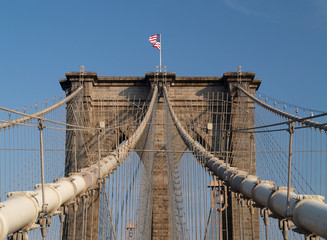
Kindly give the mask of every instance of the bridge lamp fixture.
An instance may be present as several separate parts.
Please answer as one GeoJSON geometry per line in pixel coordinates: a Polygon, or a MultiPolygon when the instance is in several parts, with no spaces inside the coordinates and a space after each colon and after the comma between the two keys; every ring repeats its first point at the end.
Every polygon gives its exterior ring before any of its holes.
{"type": "Polygon", "coordinates": [[[135,226],[132,221],[131,219],[129,223],[126,227],[127,231],[127,240],[134,240],[133,235],[136,227],[135,226]]]}
{"type": "Polygon", "coordinates": [[[225,210],[228,205],[227,202],[227,194],[226,187],[220,183],[222,182],[216,179],[215,178],[207,187],[211,189],[211,207],[217,211],[221,212],[221,211],[225,210]]]}

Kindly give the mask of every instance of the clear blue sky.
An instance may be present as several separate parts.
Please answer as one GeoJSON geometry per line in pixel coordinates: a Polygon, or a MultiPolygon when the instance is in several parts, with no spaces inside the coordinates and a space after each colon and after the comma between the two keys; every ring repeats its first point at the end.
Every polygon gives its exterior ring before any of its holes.
{"type": "Polygon", "coordinates": [[[150,34],[162,33],[162,51],[163,65],[167,66],[168,70],[180,76],[196,75],[201,76],[221,75],[225,72],[235,71],[237,65],[242,65],[243,71],[254,71],[263,81],[260,89],[263,93],[288,102],[323,110],[327,110],[326,100],[327,78],[327,0],[277,0],[273,1],[263,0],[167,0],[159,1],[142,0],[138,1],[132,0],[119,1],[99,0],[40,1],[34,0],[0,1],[0,25],[1,29],[0,48],[0,68],[1,74],[0,97],[0,105],[13,107],[31,104],[62,92],[58,80],[65,77],[65,72],[78,71],[80,65],[85,65],[85,70],[98,72],[98,75],[119,75],[143,76],[145,72],[152,71],[154,66],[159,64],[159,51],[152,47],[148,41],[150,34]]]}

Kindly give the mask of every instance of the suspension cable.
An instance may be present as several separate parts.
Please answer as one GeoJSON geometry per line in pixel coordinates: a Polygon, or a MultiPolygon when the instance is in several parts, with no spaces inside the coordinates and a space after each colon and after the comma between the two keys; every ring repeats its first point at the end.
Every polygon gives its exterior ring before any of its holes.
{"type": "MultiPolygon", "coordinates": [[[[294,121],[297,122],[307,125],[310,127],[318,128],[318,129],[327,131],[327,127],[326,124],[323,124],[305,119],[303,119],[297,116],[284,112],[265,103],[256,98],[250,94],[241,87],[240,86],[236,86],[236,88],[237,88],[253,101],[267,109],[281,116],[294,121]]],[[[327,113],[322,113],[324,114],[320,114],[320,116],[324,116],[327,115],[327,113]]]]}

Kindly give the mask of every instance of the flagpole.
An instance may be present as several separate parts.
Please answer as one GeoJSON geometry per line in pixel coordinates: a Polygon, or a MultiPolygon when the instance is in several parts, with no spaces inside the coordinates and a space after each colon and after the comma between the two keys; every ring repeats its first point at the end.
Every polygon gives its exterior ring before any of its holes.
{"type": "Polygon", "coordinates": [[[161,72],[162,71],[161,62],[161,50],[162,46],[161,37],[161,32],[160,34],[160,62],[159,71],[161,72]]]}

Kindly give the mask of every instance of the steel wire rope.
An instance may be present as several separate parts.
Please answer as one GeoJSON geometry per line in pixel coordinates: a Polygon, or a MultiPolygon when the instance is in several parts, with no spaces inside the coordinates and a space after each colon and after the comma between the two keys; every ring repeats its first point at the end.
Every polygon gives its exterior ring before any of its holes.
{"type": "MultiPolygon", "coordinates": [[[[252,130],[264,128],[273,127],[281,125],[288,124],[293,122],[299,124],[300,124],[300,122],[296,120],[288,120],[290,121],[285,121],[273,124],[266,125],[254,127],[252,128],[248,128],[240,129],[230,130],[233,132],[246,132],[244,133],[250,132],[247,130],[252,130]]],[[[271,131],[281,131],[289,129],[287,128],[283,129],[277,129],[273,130],[259,131],[253,132],[256,133],[271,131]]],[[[311,126],[302,126],[300,127],[295,127],[295,129],[312,128],[311,126]]],[[[300,119],[303,120],[310,119],[318,117],[318,115],[316,116],[304,118],[300,119]]],[[[326,125],[326,123],[324,123],[320,125],[326,125]]],[[[327,115],[327,113],[325,114],[322,115],[327,115]]]]}
{"type": "MultiPolygon", "coordinates": [[[[193,235],[193,229],[191,224],[192,222],[191,216],[190,197],[190,182],[189,175],[184,173],[185,175],[186,195],[185,193],[186,197],[187,196],[186,200],[187,212],[188,225],[188,229],[190,229],[190,237],[194,236],[193,235]]],[[[185,173],[186,171],[186,167],[188,171],[189,169],[189,165],[185,163],[188,162],[189,162],[189,154],[185,155],[186,154],[183,154],[184,158],[183,159],[183,165],[187,165],[185,167],[185,173]]]]}
{"type": "MultiPolygon", "coordinates": [[[[234,108],[236,108],[234,114],[236,114],[236,120],[241,126],[245,125],[246,126],[249,120],[248,118],[249,114],[248,108],[249,109],[248,105],[243,101],[243,97],[241,93],[237,98],[237,104],[234,108]],[[244,115],[245,115],[242,120],[240,117],[244,115]]],[[[240,231],[239,230],[240,235],[240,239],[245,239],[244,217],[244,215],[243,199],[236,197],[238,198],[237,202],[239,219],[239,223],[240,231]]],[[[245,140],[245,136],[240,137],[239,135],[236,142],[236,149],[233,148],[233,150],[232,154],[234,153],[235,155],[239,151],[238,147],[240,148],[242,144],[245,140]]],[[[234,134],[233,129],[231,129],[231,133],[234,134]]],[[[233,109],[233,103],[231,107],[233,109]]],[[[250,136],[247,137],[250,139],[250,136]]]]}
{"type": "MultiPolygon", "coordinates": [[[[203,226],[202,221],[202,216],[204,209],[203,211],[202,206],[205,205],[200,202],[203,201],[202,196],[204,195],[203,188],[204,185],[203,178],[201,183],[201,176],[203,176],[203,167],[204,161],[202,158],[201,164],[198,164],[198,170],[200,174],[200,180],[201,184],[199,190],[200,190],[200,194],[198,194],[198,201],[201,203],[199,208],[200,224],[200,237],[202,240],[202,230],[203,226]]],[[[206,99],[208,99],[208,102],[204,111],[207,112],[208,118],[208,122],[213,122],[209,120],[211,119],[211,105],[209,92],[207,92],[207,96],[206,99]],[[209,111],[209,115],[208,113],[209,111]]],[[[205,147],[207,151],[210,151],[209,138],[208,134],[204,137],[207,137],[205,147]]],[[[204,106],[204,103],[203,104],[204,106]]]]}
{"type": "MultiPolygon", "coordinates": [[[[314,171],[312,167],[313,163],[311,163],[310,166],[310,186],[315,186],[315,184],[313,184],[315,175],[314,171]]],[[[310,152],[311,154],[310,159],[313,159],[313,151],[312,153],[313,147],[313,137],[312,130],[311,128],[310,141],[310,152]]]]}
{"type": "MultiPolygon", "coordinates": [[[[326,196],[323,194],[322,181],[323,176],[321,173],[320,175],[320,194],[324,196],[326,196]]],[[[322,153],[321,151],[320,154],[320,160],[319,158],[320,162],[320,168],[318,169],[323,169],[322,153]]],[[[322,144],[323,140],[322,136],[323,134],[320,130],[320,141],[319,139],[320,145],[320,149],[322,149],[322,144]]]]}
{"type": "MultiPolygon", "coordinates": [[[[100,130],[100,128],[90,128],[90,127],[76,128],[78,127],[81,127],[77,125],[65,125],[67,126],[77,126],[74,128],[69,129],[65,128],[52,127],[48,127],[46,128],[56,130],[71,131],[85,131],[96,130],[100,130]]],[[[19,125],[24,126],[33,127],[37,128],[39,126],[37,125],[26,124],[20,123],[15,123],[15,125],[19,125]]],[[[117,127],[114,127],[110,128],[105,128],[105,130],[113,130],[117,129],[117,127]]],[[[126,123],[126,125],[123,125],[120,127],[125,126],[130,126],[130,123],[126,123]]],[[[0,120],[0,122],[3,122],[6,123],[10,121],[0,120]]],[[[141,116],[137,118],[137,120],[143,117],[141,116]]],[[[60,123],[58,122],[53,122],[52,120],[52,123],[60,123]]],[[[46,119],[45,121],[47,121],[46,119]]],[[[64,125],[66,124],[62,124],[64,125]]]]}
{"type": "Polygon", "coordinates": [[[115,222],[114,213],[116,208],[114,208],[114,200],[115,202],[114,190],[116,175],[116,173],[117,175],[116,170],[112,175],[108,192],[111,193],[110,196],[111,201],[108,202],[111,202],[111,206],[110,209],[112,209],[111,216],[112,214],[112,220],[111,218],[112,226],[112,231],[116,232],[115,226],[115,222]]]}
{"type": "Polygon", "coordinates": [[[57,176],[53,175],[52,176],[48,175],[48,181],[52,181],[54,178],[58,178],[63,176],[64,170],[59,174],[59,172],[51,171],[54,169],[58,170],[60,169],[64,169],[63,161],[60,159],[64,159],[64,156],[58,156],[61,153],[59,148],[59,152],[55,150],[61,145],[62,148],[66,148],[63,146],[64,140],[65,139],[64,135],[59,132],[55,131],[45,131],[44,144],[45,145],[44,150],[47,157],[48,161],[50,165],[48,168],[48,173],[49,175],[50,171],[54,174],[58,174],[57,176]],[[56,155],[57,157],[53,157],[56,155]]]}
{"type": "MultiPolygon", "coordinates": [[[[119,206],[120,200],[119,202],[120,194],[120,189],[119,191],[120,182],[119,184],[120,174],[121,168],[117,168],[117,169],[115,172],[115,176],[114,183],[112,191],[115,200],[113,200],[113,208],[114,228],[117,235],[117,238],[120,239],[120,234],[118,226],[119,226],[119,211],[118,213],[119,206]]],[[[118,144],[118,137],[119,139],[118,135],[116,141],[116,147],[118,144]]],[[[117,124],[117,130],[118,128],[118,121],[117,124]]],[[[116,134],[118,134],[117,131],[116,134]]],[[[117,108],[117,105],[116,106],[117,108]]]]}
{"type": "Polygon", "coordinates": [[[86,200],[86,202],[87,202],[87,201],[86,200]]]}
{"type": "MultiPolygon", "coordinates": [[[[200,182],[199,175],[199,164],[197,164],[195,165],[195,169],[196,175],[195,173],[196,185],[196,189],[197,203],[200,203],[201,187],[200,189],[199,182],[200,182]]],[[[198,221],[197,225],[199,229],[199,239],[203,238],[202,237],[201,234],[202,234],[201,227],[202,229],[201,218],[201,204],[198,204],[198,208],[197,206],[198,212],[198,221]]]]}
{"type": "MultiPolygon", "coordinates": [[[[10,187],[13,186],[18,178],[19,174],[20,176],[22,172],[26,170],[26,166],[30,164],[28,161],[25,161],[25,167],[22,167],[20,172],[17,173],[17,174],[17,177],[14,177],[12,182],[11,180],[9,187],[8,185],[9,190],[10,189],[15,190],[10,187]]],[[[16,175],[16,174],[12,173],[11,175],[14,176],[12,175],[16,175]]],[[[22,149],[27,149],[26,147],[22,149]]],[[[17,130],[19,128],[17,127],[16,127],[17,130]]],[[[45,138],[46,139],[47,139],[46,135],[45,138]]],[[[15,129],[15,128],[11,128],[14,129],[15,129]]],[[[17,133],[18,135],[18,130],[17,133]]],[[[54,169],[56,169],[55,167],[54,169]]],[[[22,182],[24,182],[23,180],[22,182]]]]}
{"type": "Polygon", "coordinates": [[[101,232],[101,239],[104,239],[105,229],[106,224],[107,226],[107,222],[105,222],[105,209],[104,196],[104,192],[103,188],[107,187],[106,186],[106,178],[104,178],[100,188],[100,204],[99,209],[101,208],[99,219],[100,218],[99,222],[100,221],[98,228],[99,236],[101,232]]]}
{"type": "MultiPolygon", "coordinates": [[[[270,179],[274,179],[276,181],[282,179],[286,176],[286,173],[282,173],[278,174],[280,175],[278,179],[278,177],[274,177],[273,170],[274,169],[282,170],[280,169],[283,169],[277,166],[283,165],[285,169],[287,169],[287,165],[286,160],[287,162],[287,157],[286,153],[282,151],[280,152],[276,151],[278,150],[273,150],[275,158],[272,158],[276,161],[279,161],[279,165],[278,163],[275,167],[274,164],[271,168],[267,168],[271,170],[270,173],[270,179]],[[284,153],[284,157],[280,155],[284,153]],[[285,161],[282,160],[285,159],[285,161]]],[[[269,149],[270,146],[279,146],[281,150],[282,149],[283,143],[281,144],[279,143],[278,145],[278,141],[270,134],[264,134],[263,136],[267,138],[264,140],[263,141],[264,144],[266,149],[269,149]],[[272,139],[275,141],[276,145],[272,144],[270,140],[271,139],[272,139]],[[272,136],[269,138],[267,137],[272,136]]],[[[271,158],[270,156],[269,158],[269,154],[265,154],[267,155],[266,160],[268,163],[271,158]]],[[[284,183],[283,181],[282,184],[286,184],[288,180],[284,179],[284,183]]]]}
{"type": "MultiPolygon", "coordinates": [[[[242,99],[242,95],[239,95],[237,99],[238,103],[237,101],[236,109],[234,115],[235,113],[238,117],[237,122],[238,120],[238,124],[243,125],[247,125],[247,124],[249,120],[248,119],[249,114],[248,107],[242,99]],[[241,117],[242,115],[245,115],[242,120],[241,117]]],[[[244,220],[244,216],[243,199],[238,199],[238,210],[240,225],[240,238],[244,240],[245,238],[244,220]]],[[[240,139],[240,137],[237,138],[238,142],[236,140],[236,146],[235,151],[233,147],[233,150],[232,155],[234,152],[234,155],[241,150],[237,149],[240,148],[245,139],[243,135],[240,139]]],[[[232,134],[233,133],[233,129],[231,129],[232,134]]],[[[232,157],[233,159],[233,154],[232,157]]]]}
{"type": "Polygon", "coordinates": [[[274,104],[274,105],[278,103],[279,104],[287,105],[294,108],[300,109],[304,111],[309,110],[307,111],[321,113],[325,113],[325,111],[317,110],[310,108],[305,107],[293,104],[282,101],[274,98],[262,93],[259,91],[258,91],[255,93],[259,95],[257,96],[264,98],[268,100],[273,100],[274,104]]]}
{"type": "MultiPolygon", "coordinates": [[[[204,183],[200,181],[204,179],[202,178],[203,174],[202,169],[203,160],[201,159],[200,158],[201,164],[196,164],[197,173],[196,175],[197,181],[196,181],[198,186],[197,187],[198,191],[199,191],[197,195],[198,197],[197,201],[199,204],[199,208],[198,206],[199,212],[199,222],[198,227],[199,225],[199,231],[200,239],[202,239],[202,227],[203,229],[202,222],[202,217],[203,212],[202,205],[205,205],[202,203],[203,199],[202,197],[204,193],[203,190],[204,183]]],[[[206,113],[205,117],[207,121],[203,120],[203,122],[207,122],[208,123],[213,121],[210,121],[210,115],[211,113],[209,92],[207,92],[207,96],[205,98],[203,92],[202,97],[202,112],[206,112],[206,113]],[[206,102],[206,106],[204,106],[205,102],[205,99],[208,99],[208,102],[206,102]]],[[[209,145],[208,134],[204,134],[205,142],[205,148],[209,149],[209,145]]]]}
{"type": "MultiPolygon", "coordinates": [[[[266,155],[266,153],[264,153],[263,156],[259,157],[256,158],[257,162],[257,166],[258,170],[257,174],[260,176],[261,174],[259,173],[262,173],[263,176],[269,177],[269,176],[267,172],[269,168],[268,167],[264,167],[266,166],[268,161],[269,161],[269,159],[266,155]]],[[[262,145],[258,144],[262,142],[258,140],[257,147],[259,147],[262,145]]]]}
{"type": "MultiPolygon", "coordinates": [[[[272,137],[268,138],[268,137],[265,139],[267,140],[262,142],[267,143],[266,146],[268,146],[268,143],[269,139],[273,139],[275,143],[276,144],[269,144],[269,146],[273,146],[277,145],[280,146],[280,150],[281,148],[281,146],[271,134],[270,136],[272,137]]],[[[305,180],[305,178],[303,176],[296,167],[294,169],[297,173],[301,175],[302,179],[305,180]]],[[[283,162],[279,162],[283,164],[284,164],[285,167],[287,167],[285,162],[281,161],[283,162]]],[[[301,187],[303,192],[304,190],[301,184],[300,185],[299,183],[300,189],[301,187]]],[[[268,133],[272,131],[263,131],[264,133],[268,133]]],[[[285,154],[284,152],[284,157],[287,158],[286,152],[285,154]]],[[[308,186],[310,186],[310,184],[309,183],[305,181],[308,186]]],[[[274,151],[274,152],[278,152],[276,148],[274,151]]],[[[274,169],[279,169],[278,167],[274,169]]],[[[268,136],[269,135],[265,135],[263,136],[268,136]]],[[[283,176],[284,176],[284,174],[280,175],[283,176]]],[[[278,159],[280,158],[275,158],[278,159]]],[[[286,128],[285,130],[287,130],[286,128]]],[[[268,161],[268,158],[267,159],[268,161]]]]}
{"type": "MultiPolygon", "coordinates": [[[[185,235],[188,231],[184,223],[185,215],[184,204],[184,200],[183,195],[180,195],[181,199],[178,201],[176,203],[178,210],[180,224],[182,236],[183,240],[187,237],[185,235]]],[[[172,159],[169,161],[174,160],[172,164],[175,175],[174,177],[175,181],[175,185],[174,188],[183,188],[180,184],[181,179],[180,177],[180,173],[177,167],[178,165],[175,152],[175,148],[173,144],[172,146],[172,141],[168,140],[168,144],[170,149],[173,150],[172,154],[168,153],[170,155],[172,155],[172,159]]],[[[165,106],[166,124],[167,133],[168,137],[170,134],[170,139],[174,138],[173,132],[171,130],[172,123],[172,121],[170,117],[169,116],[169,111],[167,106],[167,102],[165,100],[165,106]]],[[[182,194],[181,191],[180,194],[182,194]]],[[[177,196],[174,197],[177,198],[177,196]]]]}
{"type": "MultiPolygon", "coordinates": [[[[110,208],[109,199],[108,195],[106,191],[106,188],[104,188],[104,194],[106,202],[107,207],[107,211],[110,219],[110,223],[112,231],[114,238],[114,240],[117,240],[117,238],[115,230],[113,223],[113,220],[110,208]]],[[[109,178],[109,182],[110,182],[110,176],[109,178]]],[[[109,186],[111,184],[108,184],[108,185],[109,186]]]]}
{"type": "MultiPolygon", "coordinates": [[[[3,190],[2,183],[2,175],[4,174],[1,174],[0,177],[0,201],[2,201],[2,188],[3,190]]],[[[2,155],[2,151],[0,151],[0,169],[4,169],[2,168],[3,162],[2,155]]],[[[3,131],[0,130],[0,150],[2,147],[2,143],[3,131]]]]}
{"type": "MultiPolygon", "coordinates": [[[[248,110],[248,106],[246,106],[242,100],[242,96],[239,96],[237,99],[237,104],[235,107],[231,106],[232,109],[236,109],[234,111],[234,118],[236,118],[237,124],[242,126],[247,124],[249,120],[248,119],[249,114],[248,110]],[[244,114],[244,116],[241,120],[241,118],[244,114]]],[[[237,156],[234,155],[238,154],[241,150],[241,147],[244,143],[245,142],[247,137],[245,136],[236,136],[236,141],[233,141],[233,134],[234,132],[232,128],[230,129],[231,135],[232,133],[231,140],[233,142],[229,143],[233,146],[229,147],[231,148],[231,160],[235,158],[237,159],[237,156]]],[[[249,139],[250,137],[250,136],[248,137],[249,139]]]]}
{"type": "MultiPolygon", "coordinates": [[[[202,227],[203,228],[205,229],[205,224],[207,205],[207,197],[206,199],[207,194],[206,190],[207,190],[206,188],[207,184],[205,180],[205,174],[206,176],[205,168],[201,166],[202,167],[201,169],[202,175],[201,173],[202,179],[202,192],[203,196],[202,199],[204,202],[204,204],[202,204],[203,208],[204,209],[200,212],[202,212],[202,216],[201,219],[203,220],[202,227]]],[[[205,233],[202,234],[205,235],[205,233]]]]}
{"type": "MultiPolygon", "coordinates": [[[[119,193],[119,203],[121,204],[119,212],[123,212],[118,214],[120,215],[118,215],[120,219],[120,231],[118,228],[118,232],[120,232],[120,240],[121,239],[123,238],[123,233],[124,217],[124,213],[123,215],[124,209],[123,210],[124,205],[123,194],[125,189],[124,188],[124,184],[122,183],[125,176],[124,175],[124,170],[125,162],[120,166],[119,181],[119,186],[120,190],[118,191],[119,193]]],[[[120,121],[119,122],[120,124],[120,121]]]]}
{"type": "MultiPolygon", "coordinates": [[[[18,112],[18,109],[22,109],[23,112],[27,112],[25,111],[29,108],[33,110],[35,109],[36,110],[40,107],[38,106],[42,106],[45,107],[40,109],[42,110],[46,108],[47,105],[48,107],[48,102],[50,102],[50,99],[45,99],[41,101],[41,103],[36,102],[35,104],[26,105],[22,106],[20,106],[16,108],[18,112]]],[[[61,99],[60,102],[63,99],[64,93],[62,93],[58,96],[54,96],[53,98],[57,99],[61,99]],[[61,95],[63,96],[60,96],[61,95]]]]}
{"type": "MultiPolygon", "coordinates": [[[[319,178],[320,174],[318,174],[318,168],[319,160],[316,152],[312,151],[312,153],[314,157],[315,158],[311,158],[314,159],[315,171],[315,175],[314,175],[316,179],[315,178],[316,192],[320,194],[319,187],[318,181],[319,183],[319,178]]],[[[314,142],[314,147],[315,145],[314,149],[316,149],[318,142],[318,136],[317,132],[314,133],[315,137],[314,142]]]]}
{"type": "MultiPolygon", "coordinates": [[[[56,121],[42,117],[35,117],[31,115],[20,113],[22,114],[29,117],[36,119],[40,119],[44,121],[45,122],[50,122],[55,124],[62,125],[69,127],[74,127],[70,129],[62,128],[48,127],[51,129],[63,130],[68,131],[76,130],[81,131],[99,130],[102,128],[96,127],[85,127],[77,125],[69,124],[57,121],[56,121]]],[[[18,125],[34,127],[38,127],[37,125],[33,125],[21,123],[14,123],[14,125],[18,125]]],[[[105,130],[112,130],[116,129],[116,127],[108,128],[106,126],[105,130]]],[[[11,121],[1,120],[0,121],[0,122],[7,123],[11,123],[11,121]]],[[[140,119],[143,117],[144,113],[142,113],[138,119],[140,119]]],[[[129,123],[125,123],[127,124],[122,126],[129,126],[129,123]]],[[[15,110],[10,110],[13,111],[15,110]]]]}
{"type": "Polygon", "coordinates": [[[201,149],[201,148],[200,147],[200,149],[201,149]]]}
{"type": "MultiPolygon", "coordinates": [[[[124,234],[122,235],[126,236],[126,226],[128,221],[127,221],[128,205],[128,191],[127,184],[128,180],[123,182],[123,186],[125,195],[124,199],[125,203],[124,206],[125,204],[125,217],[124,224],[125,222],[124,227],[124,234]]],[[[128,178],[127,177],[127,167],[128,161],[124,163],[125,167],[124,165],[124,179],[128,178]]],[[[123,225],[122,223],[122,227],[123,229],[123,225]]]]}
{"type": "MultiPolygon", "coordinates": [[[[325,164],[325,171],[327,174],[327,154],[325,154],[326,158],[325,156],[325,162],[324,160],[325,164]]],[[[325,146],[327,150],[327,135],[326,133],[325,142],[325,146]]],[[[327,186],[327,177],[325,174],[325,186],[327,186]]],[[[325,196],[327,199],[327,190],[325,187],[325,196]]]]}
{"type": "MultiPolygon", "coordinates": [[[[10,172],[12,170],[10,166],[10,164],[12,161],[10,158],[10,154],[9,156],[9,172],[8,170],[6,167],[5,169],[7,174],[8,171],[12,177],[13,176],[16,176],[13,179],[13,181],[10,181],[8,186],[5,187],[7,187],[6,191],[8,191],[8,190],[13,188],[13,190],[17,189],[17,190],[19,189],[19,185],[18,186],[18,189],[16,185],[16,179],[17,180],[19,179],[20,174],[15,174],[14,172],[10,172]]],[[[9,153],[11,153],[14,148],[10,148],[11,141],[10,140],[10,136],[9,138],[9,148],[1,149],[5,151],[7,151],[8,149],[9,153]]],[[[9,131],[10,132],[12,130],[14,129],[12,127],[9,131]]],[[[9,133],[9,137],[11,134],[12,133],[9,133]]],[[[19,184],[19,180],[17,183],[19,184]]],[[[14,151],[13,151],[14,153],[16,152],[14,151]]],[[[23,171],[22,169],[21,173],[23,171]]],[[[5,160],[6,162],[6,159],[5,160]]],[[[17,167],[16,168],[17,170],[17,167]]]]}
{"type": "MultiPolygon", "coordinates": [[[[273,150],[274,155],[272,157],[267,154],[269,153],[264,152],[263,154],[265,157],[265,163],[272,163],[271,158],[272,160],[276,160],[280,163],[277,163],[277,165],[284,165],[285,169],[287,166],[284,161],[281,160],[284,159],[279,157],[277,152],[273,150]],[[275,156],[277,157],[274,157],[275,156]]],[[[260,137],[262,136],[263,140],[260,141],[259,138],[257,142],[258,147],[263,146],[265,146],[262,148],[268,149],[272,146],[276,146],[273,144],[271,144],[271,141],[269,137],[273,137],[267,134],[262,134],[264,135],[259,135],[260,137]],[[266,137],[266,139],[263,138],[266,137]]],[[[284,178],[285,183],[283,184],[286,184],[286,181],[285,174],[280,171],[282,169],[279,167],[275,168],[273,164],[272,167],[267,167],[263,169],[273,171],[271,170],[275,169],[279,175],[279,178],[272,178],[275,179],[282,179],[284,178]]],[[[273,139],[275,140],[274,137],[273,139]]],[[[286,156],[285,157],[286,159],[286,156]]]]}
{"type": "MultiPolygon", "coordinates": [[[[305,119],[306,120],[303,120],[300,118],[294,115],[289,114],[273,107],[257,99],[251,95],[243,89],[242,88],[238,86],[237,88],[243,92],[245,94],[251,99],[257,103],[265,108],[274,112],[279,115],[280,115],[289,119],[295,120],[300,122],[311,127],[318,128],[326,131],[327,129],[327,125],[305,119]]],[[[319,117],[327,115],[327,113],[324,113],[319,115],[321,116],[319,117]]]]}
{"type": "MultiPolygon", "coordinates": [[[[145,201],[149,202],[150,198],[150,194],[149,197],[146,198],[146,200],[142,200],[140,197],[139,200],[140,206],[138,203],[138,208],[137,206],[138,211],[137,215],[139,216],[142,210],[143,211],[145,210],[143,209],[151,209],[143,207],[147,205],[143,205],[147,202],[145,201]]],[[[147,229],[147,224],[141,224],[143,225],[137,224],[139,227],[137,231],[137,236],[140,236],[144,234],[148,234],[146,233],[149,232],[148,227],[147,229]]],[[[141,182],[149,182],[144,180],[146,179],[151,179],[147,175],[146,170],[147,169],[143,167],[144,171],[145,174],[142,175],[141,182]]],[[[144,184],[141,184],[141,186],[142,188],[138,190],[144,192],[144,184]]],[[[147,210],[147,213],[146,213],[149,217],[149,210],[147,210]]],[[[143,157],[145,153],[143,151],[142,155],[143,157]]],[[[142,219],[139,217],[138,217],[137,218],[138,220],[142,219]]],[[[138,192],[137,195],[139,195],[140,196],[138,192]]],[[[151,113],[154,114],[154,113],[155,112],[151,113]]],[[[150,190],[149,193],[151,192],[150,190]]],[[[150,203],[151,205],[151,202],[150,203]]]]}
{"type": "MultiPolygon", "coordinates": [[[[24,116],[24,117],[12,121],[12,124],[15,124],[14,121],[17,122],[23,121],[23,122],[33,118],[44,120],[41,116],[40,118],[39,115],[43,115],[50,111],[51,111],[59,107],[64,104],[71,99],[77,95],[82,89],[82,87],[80,87],[80,88],[60,102],[51,106],[43,111],[43,110],[31,115],[32,114],[28,114],[20,112],[10,109],[4,107],[0,107],[0,110],[7,111],[5,112],[13,113],[24,116]],[[26,117],[28,118],[23,118],[26,117]]],[[[8,125],[5,125],[1,126],[0,124],[0,129],[4,127],[8,127],[8,125]]]]}

